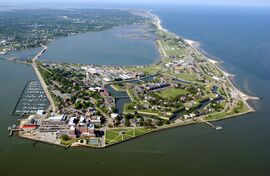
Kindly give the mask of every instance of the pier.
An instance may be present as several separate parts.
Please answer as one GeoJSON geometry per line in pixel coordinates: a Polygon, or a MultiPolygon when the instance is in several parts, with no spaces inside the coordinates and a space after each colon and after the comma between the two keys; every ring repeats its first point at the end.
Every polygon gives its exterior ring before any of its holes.
{"type": "Polygon", "coordinates": [[[12,134],[16,131],[20,131],[20,129],[16,126],[18,125],[13,125],[9,127],[8,126],[9,136],[10,137],[14,135],[12,134]]]}
{"type": "Polygon", "coordinates": [[[216,126],[213,124],[209,122],[204,120],[201,118],[198,119],[203,123],[204,123],[217,130],[221,130],[223,128],[220,126],[216,126]]]}

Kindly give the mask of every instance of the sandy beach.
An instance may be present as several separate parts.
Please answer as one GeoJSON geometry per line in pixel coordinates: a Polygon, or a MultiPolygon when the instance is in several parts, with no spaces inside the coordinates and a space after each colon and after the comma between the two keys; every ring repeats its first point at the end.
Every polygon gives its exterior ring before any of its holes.
{"type": "MultiPolygon", "coordinates": [[[[218,64],[219,64],[221,63],[217,61],[206,57],[207,60],[212,64],[220,71],[222,72],[222,73],[229,81],[234,88],[235,90],[238,94],[238,95],[242,97],[242,99],[246,101],[250,99],[254,100],[258,100],[259,99],[258,97],[250,96],[244,93],[237,88],[235,86],[232,82],[230,78],[228,77],[233,77],[234,75],[224,71],[224,70],[220,68],[218,64]]],[[[184,39],[187,43],[188,44],[198,52],[199,52],[197,46],[196,48],[196,43],[200,43],[192,40],[186,39],[184,39]]],[[[249,104],[248,106],[251,108],[249,104]]],[[[252,109],[254,109],[253,107],[252,109]]]]}
{"type": "MultiPolygon", "coordinates": [[[[248,95],[239,90],[234,84],[230,78],[231,77],[235,76],[234,75],[227,72],[220,68],[219,64],[221,63],[217,61],[209,58],[207,57],[202,53],[198,50],[198,48],[200,45],[200,43],[199,42],[188,39],[184,39],[185,42],[189,45],[197,52],[203,55],[207,61],[214,65],[226,78],[234,89],[237,94],[242,98],[245,104],[249,107],[250,111],[254,112],[256,110],[248,104],[247,100],[256,100],[260,99],[260,98],[248,95]]],[[[149,12],[150,15],[153,16],[156,25],[158,29],[163,31],[165,32],[169,32],[168,30],[164,29],[162,25],[161,26],[161,21],[158,16],[155,15],[149,12]]],[[[175,35],[179,37],[178,35],[174,34],[175,35]]]]}

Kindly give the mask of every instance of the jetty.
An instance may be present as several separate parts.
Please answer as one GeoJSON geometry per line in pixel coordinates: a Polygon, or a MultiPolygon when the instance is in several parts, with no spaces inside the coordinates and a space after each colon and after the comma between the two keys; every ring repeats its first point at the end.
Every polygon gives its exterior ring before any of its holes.
{"type": "Polygon", "coordinates": [[[221,130],[223,128],[220,126],[216,126],[213,124],[201,118],[197,118],[203,123],[204,123],[217,130],[221,130]]]}

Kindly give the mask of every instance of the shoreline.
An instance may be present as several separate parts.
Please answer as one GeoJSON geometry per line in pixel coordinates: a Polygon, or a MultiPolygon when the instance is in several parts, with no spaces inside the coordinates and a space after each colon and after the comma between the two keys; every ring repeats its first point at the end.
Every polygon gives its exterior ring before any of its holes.
{"type": "MultiPolygon", "coordinates": [[[[200,120],[192,121],[194,120],[179,122],[175,122],[169,125],[153,128],[153,130],[143,134],[142,135],[126,139],[125,140],[110,144],[109,144],[102,146],[93,146],[81,144],[77,144],[65,145],[57,143],[49,142],[50,141],[45,141],[26,136],[23,135],[18,132],[18,136],[24,139],[45,144],[52,145],[58,147],[60,147],[66,149],[73,148],[78,147],[76,148],[82,147],[90,149],[94,149],[99,150],[108,148],[113,146],[118,145],[124,142],[128,142],[128,141],[144,137],[144,136],[149,135],[154,133],[158,133],[164,131],[162,130],[167,130],[171,129],[178,128],[186,126],[199,124],[203,124],[208,125],[204,122],[217,122],[233,118],[238,117],[238,118],[243,117],[241,116],[254,112],[252,111],[249,111],[241,113],[225,116],[224,118],[216,120],[208,120],[204,121],[200,120]]],[[[202,118],[203,117],[198,117],[198,119],[202,118]]]]}
{"type": "MultiPolygon", "coordinates": [[[[201,54],[205,57],[207,61],[214,65],[218,70],[222,72],[222,73],[231,84],[233,87],[245,101],[250,99],[253,100],[259,100],[260,98],[258,97],[250,96],[244,93],[237,88],[233,83],[231,79],[228,78],[231,77],[235,76],[235,75],[228,73],[221,68],[218,64],[220,64],[220,62],[209,58],[203,54],[203,53],[199,51],[196,45],[200,45],[200,43],[192,40],[183,38],[184,41],[189,45],[197,52],[201,54]]],[[[181,38],[180,36],[176,34],[169,31],[162,26],[161,23],[162,22],[158,16],[150,12],[147,12],[156,19],[156,24],[158,29],[162,30],[162,31],[170,33],[176,36],[181,38]]],[[[254,109],[253,107],[252,109],[254,109]]]]}
{"type": "MultiPolygon", "coordinates": [[[[122,28],[133,26],[142,26],[147,25],[148,27],[152,27],[148,24],[123,24],[125,25],[116,26],[106,29],[100,31],[96,31],[80,32],[65,36],[58,37],[51,40],[46,43],[44,43],[44,45],[32,47],[21,49],[16,49],[7,51],[5,54],[0,54],[0,59],[21,63],[27,63],[27,60],[22,59],[13,57],[6,57],[10,52],[25,51],[27,51],[33,49],[40,49],[42,50],[44,46],[46,46],[48,51],[51,44],[56,41],[70,37],[75,37],[80,35],[97,33],[104,32],[115,32],[120,28],[124,27],[122,28]]],[[[148,42],[150,42],[154,49],[155,49],[155,53],[156,55],[151,62],[145,64],[145,63],[138,64],[134,65],[130,65],[112,64],[107,65],[101,64],[99,64],[83,63],[84,62],[78,63],[67,61],[62,61],[61,62],[62,58],[60,58],[60,61],[48,60],[43,60],[43,62],[50,62],[64,64],[64,63],[71,64],[80,64],[85,65],[85,64],[101,66],[117,66],[115,67],[121,66],[125,67],[142,66],[148,66],[158,64],[162,59],[162,58],[158,49],[159,49],[156,39],[152,38],[154,39],[142,39],[148,42]]],[[[33,60],[30,56],[28,60],[33,60]]],[[[131,10],[129,9],[123,9],[126,10],[131,10]]],[[[119,8],[118,10],[123,10],[119,8]]],[[[125,39],[125,36],[121,36],[124,37],[125,39]]],[[[132,39],[132,38],[133,37],[129,38],[132,39]]],[[[103,8],[106,9],[108,8],[103,8]]],[[[111,8],[114,9],[116,8],[111,8]]],[[[134,39],[137,40],[139,39],[134,39]]],[[[36,56],[31,56],[34,57],[36,56]]]]}
{"type": "MultiPolygon", "coordinates": [[[[212,64],[220,71],[221,71],[224,76],[225,76],[227,80],[228,79],[232,86],[238,91],[239,95],[246,100],[258,100],[261,98],[257,97],[248,95],[244,93],[236,87],[235,83],[230,79],[230,77],[234,77],[236,75],[227,72],[222,69],[219,64],[221,63],[223,63],[209,58],[205,56],[206,59],[212,64]]],[[[190,46],[198,52],[201,53],[198,49],[198,48],[193,44],[197,42],[195,41],[193,41],[188,39],[184,39],[190,46]]]]}
{"type": "MultiPolygon", "coordinates": [[[[206,60],[211,64],[215,66],[225,77],[233,88],[241,98],[243,102],[247,105],[248,109],[250,109],[245,112],[229,115],[225,116],[220,119],[206,120],[208,122],[212,122],[224,120],[233,117],[238,116],[257,111],[246,101],[251,100],[257,100],[260,98],[247,95],[240,91],[234,83],[230,78],[232,74],[226,72],[218,65],[220,62],[210,59],[197,49],[195,45],[195,41],[183,39],[189,45],[197,52],[203,55],[206,60]]],[[[91,146],[79,145],[75,144],[70,146],[71,147],[82,147],[80,146],[100,149],[109,147],[113,145],[128,141],[154,132],[157,132],[168,129],[173,128],[199,123],[203,123],[205,122],[199,120],[193,121],[193,120],[189,122],[184,121],[180,122],[175,122],[169,125],[166,125],[162,127],[158,127],[152,131],[146,133],[140,136],[134,137],[126,140],[111,144],[108,145],[95,147],[91,146]]],[[[55,106],[53,100],[45,82],[40,73],[37,67],[36,61],[39,57],[41,55],[46,51],[47,47],[43,46],[45,48],[32,59],[32,66],[43,88],[46,93],[46,95],[50,102],[50,104],[48,109],[53,108],[54,110],[55,106]]],[[[176,34],[170,32],[166,29],[162,28],[161,21],[158,16],[149,12],[146,12],[153,17],[153,23],[157,25],[157,29],[172,34],[177,37],[182,38],[176,34]]],[[[64,145],[60,145],[52,142],[47,141],[43,141],[25,136],[19,134],[20,137],[53,145],[57,145],[62,147],[66,147],[64,145]]],[[[157,65],[157,63],[153,63],[148,65],[142,65],[145,66],[150,66],[157,65]]],[[[160,58],[162,61],[162,54],[160,51],[160,58]]],[[[160,46],[157,46],[158,51],[160,48],[160,46]]],[[[199,116],[198,119],[203,117],[205,116],[199,116]]],[[[139,67],[135,65],[131,67],[139,67]]],[[[130,67],[128,66],[120,66],[123,67],[130,67]]],[[[100,66],[105,66],[103,65],[97,65],[100,66]]]]}

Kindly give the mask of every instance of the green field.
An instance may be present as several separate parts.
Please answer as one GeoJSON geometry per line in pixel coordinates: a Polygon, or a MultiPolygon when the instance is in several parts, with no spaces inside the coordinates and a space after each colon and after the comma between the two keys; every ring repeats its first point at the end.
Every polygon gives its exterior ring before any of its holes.
{"type": "Polygon", "coordinates": [[[112,84],[110,85],[114,90],[119,91],[125,91],[125,89],[123,89],[120,85],[116,84],[112,84]]]}
{"type": "Polygon", "coordinates": [[[126,91],[130,98],[133,103],[135,101],[135,97],[133,96],[134,94],[134,90],[128,89],[126,89],[126,91]]]}
{"type": "Polygon", "coordinates": [[[236,115],[236,114],[248,112],[248,110],[249,110],[247,106],[241,102],[231,111],[225,112],[219,112],[206,117],[205,119],[208,120],[218,120],[226,118],[228,116],[236,115]]]}
{"type": "Polygon", "coordinates": [[[189,81],[197,81],[197,79],[195,75],[189,74],[181,73],[179,74],[172,74],[172,76],[174,76],[180,79],[186,80],[189,81]]]}
{"type": "Polygon", "coordinates": [[[212,115],[205,117],[206,120],[217,120],[222,119],[227,116],[231,115],[231,113],[227,112],[218,112],[220,113],[216,113],[212,115]]]}
{"type": "Polygon", "coordinates": [[[137,127],[133,128],[119,128],[106,130],[105,142],[106,144],[107,145],[119,142],[135,137],[142,135],[151,131],[153,130],[151,129],[150,129],[142,127],[137,127]],[[120,131],[125,132],[121,134],[120,131]]]}
{"type": "Polygon", "coordinates": [[[159,70],[160,72],[161,67],[158,65],[150,65],[152,66],[138,67],[130,67],[126,69],[129,70],[139,72],[145,72],[149,74],[154,74],[158,72],[159,70]]]}
{"type": "Polygon", "coordinates": [[[185,91],[187,90],[172,88],[167,88],[169,89],[165,89],[157,93],[158,95],[164,98],[173,98],[179,95],[184,95],[189,92],[185,91]]]}
{"type": "Polygon", "coordinates": [[[185,49],[181,48],[178,48],[177,45],[168,44],[170,43],[164,40],[159,41],[161,42],[162,46],[165,51],[167,55],[185,55],[186,53],[185,49]]]}

